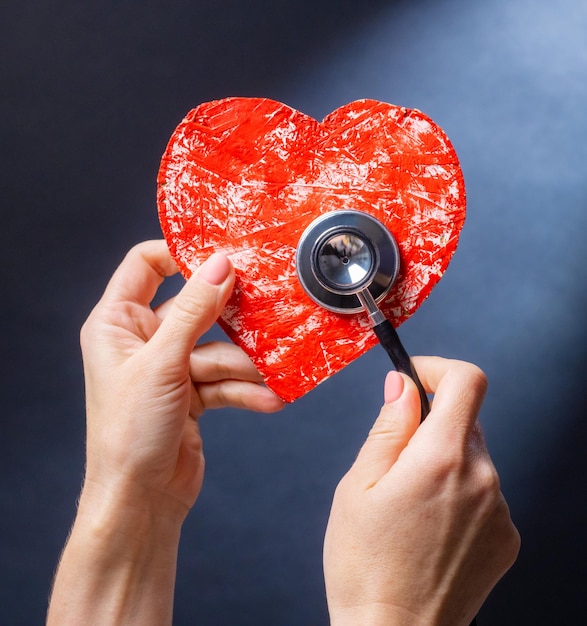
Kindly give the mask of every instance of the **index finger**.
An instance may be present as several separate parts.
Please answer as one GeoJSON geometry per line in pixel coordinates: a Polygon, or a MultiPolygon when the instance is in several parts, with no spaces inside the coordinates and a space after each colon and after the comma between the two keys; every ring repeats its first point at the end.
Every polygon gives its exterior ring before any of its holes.
{"type": "Polygon", "coordinates": [[[461,425],[466,429],[476,422],[487,388],[487,379],[483,371],[475,365],[467,362],[436,357],[413,357],[414,366],[423,385],[427,392],[434,393],[433,408],[435,422],[439,422],[444,427],[448,421],[452,425],[461,425]]]}
{"type": "Polygon", "coordinates": [[[119,302],[133,302],[147,307],[154,298],[159,287],[165,278],[174,274],[178,271],[164,240],[152,240],[143,242],[135,246],[130,250],[114,273],[108,284],[104,293],[103,299],[119,302]]]}

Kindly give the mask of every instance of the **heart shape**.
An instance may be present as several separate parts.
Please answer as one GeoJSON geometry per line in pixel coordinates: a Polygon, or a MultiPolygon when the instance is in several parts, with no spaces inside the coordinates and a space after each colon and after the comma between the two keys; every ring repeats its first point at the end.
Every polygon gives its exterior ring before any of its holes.
{"type": "Polygon", "coordinates": [[[321,123],[281,103],[260,98],[231,98],[202,104],[189,112],[174,132],[163,156],[158,177],[158,202],[160,222],[172,255],[185,278],[215,250],[229,254],[236,270],[236,287],[218,322],[232,341],[245,350],[262,374],[267,385],[286,401],[294,401],[377,344],[366,314],[341,315],[324,309],[308,298],[297,277],[295,263],[297,245],[302,232],[318,215],[341,209],[353,209],[369,213],[384,223],[399,244],[401,265],[397,281],[379,307],[397,327],[418,308],[441,277],[455,251],[465,217],[465,189],[457,154],[443,131],[421,112],[370,100],[355,101],[329,114],[321,123]]]}

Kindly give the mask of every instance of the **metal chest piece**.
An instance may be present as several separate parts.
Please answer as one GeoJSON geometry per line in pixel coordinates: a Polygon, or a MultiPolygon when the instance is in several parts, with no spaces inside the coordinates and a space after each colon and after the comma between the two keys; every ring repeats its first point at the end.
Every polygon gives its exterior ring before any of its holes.
{"type": "Polygon", "coordinates": [[[376,303],[382,300],[392,287],[399,270],[399,251],[396,241],[384,225],[371,215],[356,210],[339,210],[322,215],[314,220],[303,233],[297,247],[296,264],[298,277],[307,294],[319,305],[329,310],[340,313],[355,313],[364,309],[357,294],[367,288],[376,303]]]}

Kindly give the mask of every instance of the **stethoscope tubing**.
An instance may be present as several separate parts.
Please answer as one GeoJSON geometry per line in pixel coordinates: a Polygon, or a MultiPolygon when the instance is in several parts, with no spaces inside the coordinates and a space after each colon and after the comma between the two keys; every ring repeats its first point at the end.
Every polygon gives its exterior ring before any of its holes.
{"type": "Polygon", "coordinates": [[[420,398],[421,412],[420,421],[424,420],[430,412],[430,405],[428,397],[415,369],[409,355],[402,344],[398,335],[390,320],[386,319],[373,327],[373,330],[381,345],[385,350],[389,356],[394,366],[397,371],[406,375],[414,381],[418,390],[420,398]]]}

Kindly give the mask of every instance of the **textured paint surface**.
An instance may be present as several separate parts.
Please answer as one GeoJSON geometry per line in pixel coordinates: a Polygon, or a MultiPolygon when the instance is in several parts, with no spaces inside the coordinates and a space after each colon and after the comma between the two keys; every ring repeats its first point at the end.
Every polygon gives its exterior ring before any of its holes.
{"type": "Polygon", "coordinates": [[[219,321],[228,336],[248,353],[272,389],[285,400],[291,402],[337,372],[377,343],[364,314],[342,316],[322,309],[308,298],[296,277],[295,256],[299,238],[308,224],[321,214],[340,209],[355,209],[371,214],[385,224],[398,242],[401,258],[400,277],[380,307],[396,327],[414,313],[440,279],[454,253],[465,217],[465,193],[463,179],[456,153],[443,131],[421,112],[370,100],[355,101],[334,111],[321,122],[283,104],[268,99],[232,98],[202,104],[190,112],[174,132],[163,156],[158,179],[158,201],[160,222],[172,255],[186,277],[215,250],[229,254],[238,275],[235,290],[219,321]]]}

